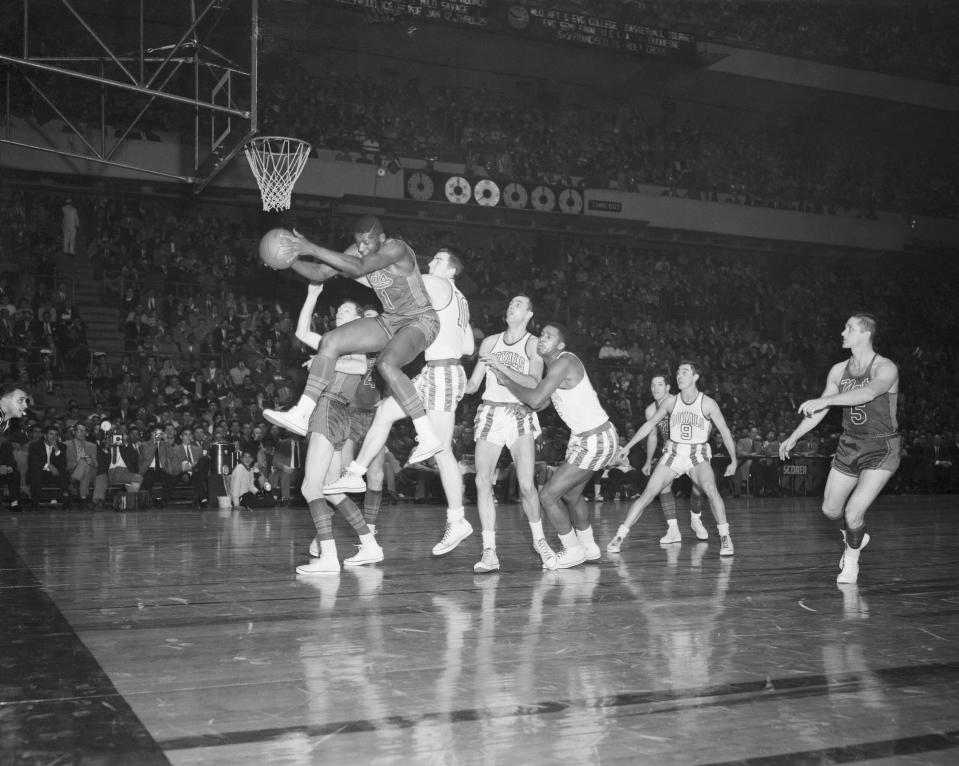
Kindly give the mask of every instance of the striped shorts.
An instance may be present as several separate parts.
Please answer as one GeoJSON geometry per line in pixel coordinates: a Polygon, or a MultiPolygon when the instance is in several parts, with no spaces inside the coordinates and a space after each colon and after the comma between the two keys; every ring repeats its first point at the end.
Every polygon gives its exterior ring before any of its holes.
{"type": "Polygon", "coordinates": [[[575,467],[585,470],[596,471],[604,469],[612,463],[616,456],[619,445],[618,436],[614,425],[611,421],[607,421],[598,427],[579,434],[572,434],[569,440],[565,457],[565,461],[575,467]]]}
{"type": "Polygon", "coordinates": [[[336,449],[340,449],[350,434],[350,422],[349,405],[341,400],[321,395],[310,417],[308,429],[310,433],[317,433],[323,435],[336,449]]]}
{"type": "Polygon", "coordinates": [[[535,439],[541,432],[537,414],[524,405],[483,401],[477,409],[474,424],[474,441],[482,440],[510,448],[522,436],[531,435],[535,439]]]}
{"type": "Polygon", "coordinates": [[[417,393],[427,411],[454,413],[465,392],[467,379],[462,364],[457,360],[438,360],[428,363],[413,381],[417,393]]]}
{"type": "Polygon", "coordinates": [[[709,463],[711,459],[711,449],[709,443],[690,444],[676,443],[669,441],[659,461],[663,463],[679,476],[685,475],[696,466],[702,463],[709,463]]]}

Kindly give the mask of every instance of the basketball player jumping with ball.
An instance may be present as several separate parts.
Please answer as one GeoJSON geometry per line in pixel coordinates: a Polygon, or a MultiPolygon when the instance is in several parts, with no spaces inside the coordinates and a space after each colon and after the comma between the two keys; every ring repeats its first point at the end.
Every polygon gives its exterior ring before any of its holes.
{"type": "Polygon", "coordinates": [[[351,278],[372,288],[383,306],[383,314],[373,318],[360,318],[324,334],[310,370],[305,389],[298,403],[288,411],[264,410],[264,419],[299,435],[305,435],[310,416],[320,395],[332,379],[337,358],[350,353],[378,353],[377,368],[395,400],[412,420],[417,436],[417,445],[409,456],[409,463],[423,462],[444,447],[432,430],[422,402],[412,382],[401,370],[430,344],[438,332],[439,320],[428,295],[413,251],[403,240],[387,238],[381,222],[375,216],[362,216],[354,226],[354,243],[342,253],[329,250],[308,240],[297,232],[286,232],[276,237],[276,253],[266,262],[274,268],[291,268],[312,282],[320,283],[336,275],[351,278]],[[316,260],[303,260],[304,255],[316,260]]]}

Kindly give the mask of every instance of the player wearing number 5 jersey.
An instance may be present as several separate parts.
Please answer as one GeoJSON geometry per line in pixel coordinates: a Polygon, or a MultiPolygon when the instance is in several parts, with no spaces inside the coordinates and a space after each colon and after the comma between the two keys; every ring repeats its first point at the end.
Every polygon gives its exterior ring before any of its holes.
{"type": "Polygon", "coordinates": [[[712,425],[718,429],[732,461],[723,475],[730,476],[735,473],[737,466],[734,441],[720,409],[716,401],[698,390],[699,370],[694,362],[684,360],[679,364],[676,375],[678,394],[665,398],[655,412],[622,449],[627,455],[632,446],[648,436],[664,418],[669,418],[669,440],[643,493],[630,506],[626,518],[607,548],[609,552],[617,553],[630,529],[665,486],[678,477],[686,474],[708,499],[718,528],[721,556],[733,555],[734,550],[725,511],[725,505],[716,485],[715,476],[710,462],[711,452],[708,440],[712,425]]]}
{"type": "Polygon", "coordinates": [[[843,407],[843,431],[826,484],[822,508],[827,518],[845,524],[840,530],[844,543],[844,551],[840,561],[839,583],[857,583],[860,553],[870,540],[865,530],[865,513],[899,466],[901,441],[897,426],[896,409],[899,386],[898,368],[892,361],[876,353],[873,347],[877,330],[877,320],[872,314],[858,313],[849,318],[842,333],[843,347],[851,351],[850,359],[833,365],[828,374],[825,389],[820,397],[803,402],[798,409],[805,418],[780,446],[780,458],[786,460],[800,438],[818,425],[832,406],[843,407]]]}
{"type": "Polygon", "coordinates": [[[281,236],[279,251],[297,256],[292,269],[316,284],[338,274],[371,286],[383,306],[383,314],[375,318],[362,318],[326,333],[314,358],[304,392],[297,404],[287,412],[264,410],[266,420],[296,433],[305,434],[308,419],[320,396],[330,384],[337,359],[342,355],[356,353],[377,353],[377,369],[397,403],[414,422],[418,443],[409,458],[409,463],[425,460],[443,448],[427,420],[425,410],[412,382],[402,369],[432,342],[438,330],[439,320],[428,295],[412,249],[404,241],[387,238],[380,221],[372,216],[362,216],[354,226],[354,243],[343,253],[332,251],[309,241],[296,232],[281,236]],[[316,260],[303,260],[303,255],[316,260]]]}

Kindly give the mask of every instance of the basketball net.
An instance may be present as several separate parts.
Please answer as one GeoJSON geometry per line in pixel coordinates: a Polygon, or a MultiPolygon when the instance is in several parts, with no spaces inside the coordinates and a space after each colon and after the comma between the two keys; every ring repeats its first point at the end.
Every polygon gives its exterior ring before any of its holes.
{"type": "Polygon", "coordinates": [[[291,207],[291,200],[294,184],[304,169],[311,150],[311,145],[304,141],[288,137],[265,136],[255,138],[243,149],[260,191],[264,211],[274,211],[287,210],[291,207]]]}

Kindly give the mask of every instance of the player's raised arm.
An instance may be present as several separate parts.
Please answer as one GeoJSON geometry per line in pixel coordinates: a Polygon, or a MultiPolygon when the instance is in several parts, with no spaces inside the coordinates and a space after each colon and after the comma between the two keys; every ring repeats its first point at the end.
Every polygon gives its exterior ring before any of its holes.
{"type": "Polygon", "coordinates": [[[295,337],[306,345],[315,350],[319,347],[322,335],[312,330],[312,320],[317,300],[323,288],[322,284],[311,283],[307,290],[307,295],[299,314],[295,333],[295,337]]]}
{"type": "Polygon", "coordinates": [[[532,387],[520,381],[530,378],[503,365],[495,359],[491,359],[487,362],[494,371],[499,381],[515,396],[522,402],[536,410],[542,409],[549,403],[551,394],[570,376],[576,372],[575,366],[580,363],[571,355],[565,355],[558,358],[548,369],[545,377],[532,387]]]}

